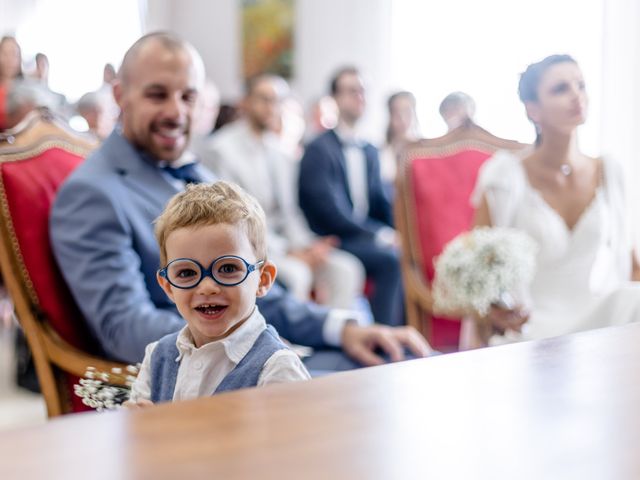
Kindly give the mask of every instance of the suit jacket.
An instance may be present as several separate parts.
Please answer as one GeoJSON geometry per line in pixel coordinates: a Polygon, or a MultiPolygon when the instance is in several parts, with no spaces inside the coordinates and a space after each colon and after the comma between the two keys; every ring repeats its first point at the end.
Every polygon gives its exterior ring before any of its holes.
{"type": "Polygon", "coordinates": [[[365,143],[364,150],[366,164],[369,210],[367,218],[359,219],[353,215],[353,204],[349,191],[346,164],[340,140],[334,131],[330,130],[321,135],[308,145],[301,161],[299,179],[299,203],[312,230],[320,235],[335,235],[344,240],[360,237],[374,237],[380,228],[393,225],[391,204],[384,192],[381,180],[378,153],[373,145],[365,143]]]}
{"type": "MultiPolygon", "coordinates": [[[[156,272],[160,265],[159,250],[154,234],[152,221],[157,218],[170,198],[179,190],[152,161],[146,161],[118,131],[114,131],[94,153],[70,175],[57,194],[50,217],[50,233],[55,256],[74,297],[94,334],[107,354],[114,359],[130,362],[142,361],[146,345],[184,326],[184,322],[157,283],[156,272]]],[[[294,342],[315,347],[324,346],[322,330],[329,310],[310,304],[303,304],[294,300],[276,285],[265,298],[258,299],[258,305],[267,321],[276,327],[282,336],[294,342]]],[[[204,167],[198,165],[199,173],[204,181],[214,181],[216,177],[204,167]]]]}

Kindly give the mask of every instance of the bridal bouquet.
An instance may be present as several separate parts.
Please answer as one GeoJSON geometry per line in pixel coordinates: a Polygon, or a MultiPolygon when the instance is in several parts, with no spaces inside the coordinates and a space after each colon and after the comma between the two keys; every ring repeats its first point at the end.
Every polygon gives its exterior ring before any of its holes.
{"type": "Polygon", "coordinates": [[[74,384],[74,392],[78,397],[82,398],[82,403],[98,411],[119,409],[122,403],[128,400],[131,392],[131,387],[136,379],[139,370],[139,366],[128,365],[124,370],[120,368],[114,368],[109,372],[102,372],[97,370],[93,367],[88,367],[84,375],[85,378],[79,380],[79,384],[74,384]]]}
{"type": "Polygon", "coordinates": [[[486,315],[491,305],[501,305],[509,308],[512,293],[524,290],[530,283],[535,270],[535,258],[537,251],[537,246],[527,234],[515,229],[502,228],[481,227],[459,235],[446,245],[442,253],[435,261],[435,278],[433,286],[434,304],[436,309],[444,311],[474,311],[482,316],[486,315]]]}

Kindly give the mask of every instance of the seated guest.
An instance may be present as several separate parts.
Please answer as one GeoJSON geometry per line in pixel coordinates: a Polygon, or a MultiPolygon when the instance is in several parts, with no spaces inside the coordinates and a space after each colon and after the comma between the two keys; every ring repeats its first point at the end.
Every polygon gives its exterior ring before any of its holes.
{"type": "Polygon", "coordinates": [[[13,129],[26,119],[29,114],[38,108],[46,108],[51,111],[55,111],[57,104],[57,99],[41,84],[31,79],[22,79],[12,82],[6,97],[6,117],[5,124],[7,129],[13,129]]]}
{"type": "Polygon", "coordinates": [[[304,143],[307,143],[328,130],[336,127],[338,118],[338,112],[334,98],[330,95],[326,94],[315,99],[310,103],[307,114],[306,128],[303,137],[304,143]]]}
{"type": "MultiPolygon", "coordinates": [[[[155,279],[160,262],[160,251],[153,233],[153,222],[160,214],[171,197],[184,189],[187,183],[214,181],[214,176],[204,167],[193,162],[193,157],[187,150],[196,98],[204,80],[203,60],[191,45],[170,33],[153,33],[139,39],[126,53],[113,91],[121,111],[121,124],[64,182],[54,202],[50,219],[50,233],[53,250],[62,273],[93,334],[109,358],[129,362],[141,362],[146,345],[184,327],[184,321],[155,279]]],[[[336,370],[383,363],[384,359],[377,353],[379,346],[395,361],[404,358],[404,347],[418,356],[426,356],[430,350],[423,338],[410,328],[362,327],[349,311],[331,310],[309,303],[300,303],[276,285],[256,302],[268,323],[274,325],[282,336],[291,342],[315,348],[314,354],[304,360],[308,368],[318,370],[336,370]]]]}
{"type": "Polygon", "coordinates": [[[380,150],[380,160],[382,181],[390,199],[393,199],[393,192],[397,169],[398,161],[398,157],[406,145],[420,138],[419,127],[416,111],[416,100],[412,93],[405,91],[400,91],[390,96],[387,103],[389,118],[385,143],[380,150]]]}
{"type": "Polygon", "coordinates": [[[15,38],[11,36],[5,36],[0,39],[0,130],[10,128],[7,124],[6,98],[10,87],[14,80],[23,78],[21,49],[15,38]]]}
{"type": "Polygon", "coordinates": [[[105,116],[109,125],[113,125],[117,122],[120,111],[118,105],[117,105],[113,96],[113,85],[116,81],[116,74],[114,66],[110,63],[106,63],[103,68],[103,82],[99,89],[96,92],[100,97],[105,110],[105,116]]]}
{"type": "Polygon", "coordinates": [[[220,93],[214,82],[207,78],[201,92],[199,93],[195,108],[193,128],[193,136],[192,140],[205,140],[213,133],[215,125],[219,115],[220,109],[220,93]]]}
{"type": "Polygon", "coordinates": [[[517,228],[529,234],[539,247],[536,271],[530,289],[521,300],[528,309],[516,306],[512,310],[493,308],[486,318],[465,323],[465,346],[480,346],[508,341],[541,339],[611,325],[617,325],[640,320],[640,285],[629,282],[640,279],[640,271],[632,239],[631,210],[625,192],[625,179],[619,166],[610,159],[589,157],[579,150],[577,128],[585,122],[588,101],[582,72],[573,58],[567,55],[554,55],[529,66],[520,78],[519,95],[538,134],[534,147],[518,154],[500,152],[482,166],[473,199],[477,208],[476,225],[517,228]]]}
{"type": "Polygon", "coordinates": [[[289,93],[288,84],[281,78],[267,73],[253,78],[248,82],[246,95],[242,102],[244,117],[220,130],[208,142],[199,156],[204,164],[212,168],[221,179],[232,181],[240,185],[257,199],[265,211],[267,219],[269,256],[278,264],[280,282],[299,300],[309,300],[311,292],[315,290],[317,302],[339,308],[353,308],[355,299],[363,292],[364,270],[359,260],[349,253],[333,248],[338,239],[331,237],[318,238],[309,229],[297,205],[295,190],[294,170],[296,166],[293,159],[287,157],[279,138],[272,130],[280,115],[280,105],[289,93]]]}
{"type": "Polygon", "coordinates": [[[227,125],[234,122],[242,117],[239,108],[234,104],[222,103],[220,106],[217,118],[214,125],[213,132],[217,132],[227,125]]]}
{"type": "Polygon", "coordinates": [[[47,90],[53,99],[53,105],[52,110],[65,118],[69,118],[73,114],[72,109],[64,95],[53,91],[49,85],[49,75],[50,67],[48,57],[43,53],[37,53],[35,57],[35,70],[32,74],[32,78],[43,86],[43,88],[47,90]]]}
{"type": "Polygon", "coordinates": [[[108,115],[108,106],[104,97],[97,92],[88,92],[80,97],[76,105],[76,110],[81,117],[87,122],[88,130],[99,139],[104,140],[110,134],[114,127],[114,119],[108,115]]]}
{"type": "Polygon", "coordinates": [[[185,400],[236,389],[309,379],[309,375],[299,358],[281,342],[275,329],[267,325],[256,304],[256,298],[265,296],[276,276],[276,265],[267,257],[265,216],[257,201],[234,185],[222,181],[212,184],[190,185],[185,191],[174,196],[156,222],[155,232],[160,248],[161,268],[156,276],[160,286],[174,303],[187,325],[178,332],[172,333],[147,346],[139,374],[132,388],[131,402],[139,403],[185,400]]]}
{"type": "Polygon", "coordinates": [[[356,126],[365,109],[365,90],[360,76],[356,68],[344,68],[335,75],[331,82],[331,92],[337,104],[339,115],[337,127],[322,134],[308,145],[301,161],[299,180],[299,197],[300,205],[312,230],[322,236],[333,235],[339,238],[341,248],[359,258],[364,265],[367,275],[373,278],[374,288],[371,304],[375,322],[396,325],[403,323],[401,280],[397,232],[393,229],[391,204],[383,189],[377,149],[357,136],[356,126]]]}
{"type": "Polygon", "coordinates": [[[470,121],[473,121],[475,113],[475,103],[472,97],[463,92],[453,92],[445,97],[442,101],[439,108],[439,112],[448,127],[448,131],[451,131],[465,124],[470,121]]]}

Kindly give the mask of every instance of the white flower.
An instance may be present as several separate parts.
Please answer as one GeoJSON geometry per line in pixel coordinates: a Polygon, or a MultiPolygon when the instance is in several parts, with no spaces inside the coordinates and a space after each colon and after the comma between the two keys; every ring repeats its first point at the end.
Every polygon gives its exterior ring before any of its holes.
{"type": "Polygon", "coordinates": [[[530,283],[535,270],[535,258],[537,247],[531,238],[523,232],[514,229],[481,227],[459,235],[446,245],[442,253],[435,261],[435,277],[433,287],[433,293],[436,308],[445,311],[454,311],[458,310],[475,311],[484,316],[492,304],[498,303],[505,294],[522,289],[530,283]]]}
{"type": "MultiPolygon", "coordinates": [[[[74,393],[82,399],[82,403],[99,411],[119,409],[121,403],[129,399],[130,393],[130,386],[111,385],[107,383],[111,380],[109,373],[96,370],[94,367],[88,367],[84,378],[79,380],[79,384],[74,385],[74,393]]],[[[117,367],[111,370],[114,375],[122,375],[123,369],[117,367]]],[[[135,366],[129,366],[125,370],[131,373],[139,371],[135,366]]],[[[137,377],[131,375],[127,375],[127,383],[133,383],[137,377]]],[[[122,381],[121,378],[116,381],[122,381]]]]}

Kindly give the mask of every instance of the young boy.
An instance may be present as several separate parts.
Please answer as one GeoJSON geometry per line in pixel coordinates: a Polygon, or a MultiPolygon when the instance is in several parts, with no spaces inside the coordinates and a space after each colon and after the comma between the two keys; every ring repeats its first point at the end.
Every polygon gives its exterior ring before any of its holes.
{"type": "Polygon", "coordinates": [[[156,222],[155,234],[160,247],[162,268],[157,272],[157,280],[187,323],[183,329],[147,346],[142,366],[132,389],[129,407],[143,406],[158,402],[189,399],[241,388],[309,379],[309,375],[299,358],[281,342],[274,328],[266,324],[255,303],[256,297],[265,296],[276,276],[276,266],[266,258],[266,225],[264,212],[255,199],[233,184],[221,181],[213,184],[190,185],[185,191],[174,196],[156,222]]]}

